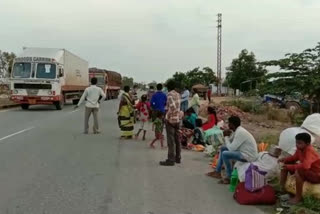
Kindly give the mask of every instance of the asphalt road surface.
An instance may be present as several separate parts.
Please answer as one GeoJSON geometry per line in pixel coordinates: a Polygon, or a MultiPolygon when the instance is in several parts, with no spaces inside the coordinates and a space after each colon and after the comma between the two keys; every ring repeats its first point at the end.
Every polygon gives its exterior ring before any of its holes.
{"type": "Polygon", "coordinates": [[[156,149],[149,149],[148,144],[153,135],[149,133],[146,143],[140,140],[120,141],[116,115],[118,100],[104,102],[100,111],[101,135],[83,135],[83,108],[76,110],[70,105],[59,111],[49,106],[37,106],[25,111],[18,108],[0,111],[0,214],[213,214],[244,214],[265,213],[256,207],[237,205],[227,187],[216,183],[217,181],[204,175],[209,169],[209,160],[200,153],[183,151],[182,164],[172,167],[160,167],[157,162],[166,158],[166,150],[160,149],[158,144],[156,149]]]}

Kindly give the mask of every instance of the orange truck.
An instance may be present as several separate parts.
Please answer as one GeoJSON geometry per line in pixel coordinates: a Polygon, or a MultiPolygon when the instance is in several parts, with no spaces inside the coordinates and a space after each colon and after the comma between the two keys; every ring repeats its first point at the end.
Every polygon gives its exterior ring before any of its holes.
{"type": "Polygon", "coordinates": [[[91,78],[96,77],[98,81],[97,86],[101,87],[104,91],[106,95],[106,99],[114,99],[118,98],[121,88],[122,83],[122,79],[121,74],[117,73],[118,72],[111,71],[104,69],[94,68],[90,68],[89,71],[89,78],[91,81],[91,78]]]}

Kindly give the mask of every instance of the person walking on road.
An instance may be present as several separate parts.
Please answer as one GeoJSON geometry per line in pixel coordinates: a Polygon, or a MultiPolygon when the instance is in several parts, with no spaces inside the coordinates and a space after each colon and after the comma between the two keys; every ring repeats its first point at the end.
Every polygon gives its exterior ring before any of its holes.
{"type": "Polygon", "coordinates": [[[150,102],[152,110],[152,123],[157,118],[158,112],[161,112],[164,116],[165,112],[165,108],[167,100],[167,98],[166,94],[162,91],[163,87],[163,85],[161,84],[157,84],[157,91],[152,97],[150,102]]]}
{"type": "Polygon", "coordinates": [[[181,111],[183,111],[185,113],[187,111],[189,104],[189,98],[190,94],[189,90],[185,87],[185,88],[182,94],[181,95],[181,111]]]}
{"type": "Polygon", "coordinates": [[[106,95],[105,94],[101,88],[96,86],[97,82],[97,78],[93,77],[91,80],[91,86],[85,89],[85,90],[80,100],[76,106],[74,107],[77,108],[85,101],[86,101],[85,108],[85,115],[84,134],[88,134],[89,126],[89,119],[91,115],[92,114],[93,114],[94,122],[93,130],[94,134],[99,134],[100,132],[99,130],[98,115],[100,104],[100,100],[105,99],[106,95]]]}
{"type": "Polygon", "coordinates": [[[135,117],[135,109],[134,102],[131,98],[130,93],[129,95],[130,90],[130,86],[125,86],[124,89],[124,93],[122,94],[118,112],[118,120],[119,126],[121,130],[121,139],[132,139],[133,137],[134,126],[135,120],[134,115],[135,117]]]}
{"type": "Polygon", "coordinates": [[[165,120],[166,120],[166,130],[167,136],[168,152],[168,156],[167,160],[163,161],[160,162],[160,165],[165,166],[174,166],[176,162],[177,163],[181,163],[181,146],[178,138],[178,134],[180,121],[180,105],[181,103],[180,94],[175,91],[175,81],[173,80],[169,80],[167,84],[167,87],[169,91],[167,99],[167,103],[166,106],[167,112],[165,120]]]}

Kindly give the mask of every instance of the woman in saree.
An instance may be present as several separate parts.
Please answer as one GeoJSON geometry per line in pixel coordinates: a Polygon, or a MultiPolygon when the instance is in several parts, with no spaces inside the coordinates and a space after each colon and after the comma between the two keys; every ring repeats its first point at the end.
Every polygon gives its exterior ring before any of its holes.
{"type": "Polygon", "coordinates": [[[133,137],[134,125],[135,121],[134,114],[135,110],[133,101],[129,93],[130,89],[129,85],[124,87],[124,92],[121,97],[121,100],[119,106],[118,116],[118,120],[119,126],[121,130],[121,139],[130,139],[133,137]]]}

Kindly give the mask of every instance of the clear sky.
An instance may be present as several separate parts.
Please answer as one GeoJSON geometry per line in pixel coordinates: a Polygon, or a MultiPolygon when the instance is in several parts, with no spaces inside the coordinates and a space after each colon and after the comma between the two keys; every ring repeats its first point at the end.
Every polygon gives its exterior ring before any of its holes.
{"type": "Polygon", "coordinates": [[[209,66],[216,70],[216,13],[223,13],[223,72],[240,51],[245,48],[254,52],[259,60],[274,59],[281,57],[288,52],[298,52],[315,46],[320,40],[320,0],[168,0],[25,0],[0,0],[0,49],[5,51],[20,52],[23,46],[65,48],[89,61],[90,65],[114,70],[126,75],[134,77],[136,81],[164,81],[176,71],[186,71],[198,66],[202,67],[209,66]]]}

